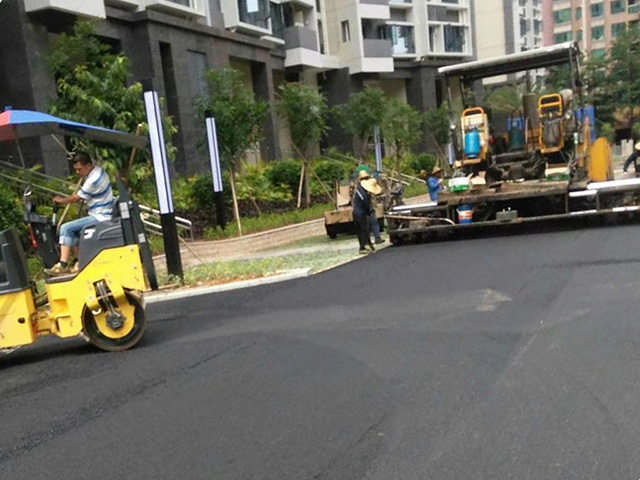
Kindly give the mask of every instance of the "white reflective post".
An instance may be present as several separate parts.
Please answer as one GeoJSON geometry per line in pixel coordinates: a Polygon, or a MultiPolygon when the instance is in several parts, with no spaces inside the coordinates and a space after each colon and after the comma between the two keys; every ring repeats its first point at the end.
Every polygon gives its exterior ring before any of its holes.
{"type": "Polygon", "coordinates": [[[149,137],[160,212],[160,217],[168,272],[179,277],[183,277],[183,272],[179,245],[179,241],[173,206],[169,173],[162,121],[162,116],[160,108],[158,94],[154,91],[150,80],[143,82],[145,107],[149,132],[149,137]]]}

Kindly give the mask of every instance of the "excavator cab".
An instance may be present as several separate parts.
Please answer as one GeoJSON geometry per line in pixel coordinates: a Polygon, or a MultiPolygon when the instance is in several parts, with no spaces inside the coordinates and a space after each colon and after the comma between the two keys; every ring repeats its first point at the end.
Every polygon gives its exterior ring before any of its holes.
{"type": "Polygon", "coordinates": [[[479,164],[487,158],[488,152],[489,126],[488,116],[481,107],[467,108],[462,112],[461,119],[461,129],[463,136],[463,152],[464,154],[462,162],[463,166],[479,164]]]}
{"type": "Polygon", "coordinates": [[[565,127],[563,119],[564,113],[564,105],[562,96],[559,94],[548,94],[540,97],[538,101],[538,112],[540,120],[540,125],[538,134],[540,153],[543,155],[562,151],[565,145],[565,127]]]}

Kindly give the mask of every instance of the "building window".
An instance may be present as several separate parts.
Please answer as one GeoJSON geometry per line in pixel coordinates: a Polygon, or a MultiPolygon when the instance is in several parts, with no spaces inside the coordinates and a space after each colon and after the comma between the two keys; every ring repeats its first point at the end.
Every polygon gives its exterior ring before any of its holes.
{"type": "Polygon", "coordinates": [[[260,28],[265,29],[269,29],[270,3],[268,0],[238,0],[239,18],[241,22],[253,25],[260,28]]]}
{"type": "Polygon", "coordinates": [[[558,24],[567,23],[571,21],[571,10],[572,9],[568,8],[562,10],[554,11],[554,20],[555,24],[558,24]]]}
{"type": "Polygon", "coordinates": [[[624,33],[626,29],[626,24],[623,22],[619,23],[612,24],[611,29],[611,33],[613,38],[617,38],[618,37],[624,33]]]}
{"type": "Polygon", "coordinates": [[[625,1],[623,0],[612,0],[610,4],[611,14],[615,14],[622,13],[625,11],[625,1]]]}
{"type": "Polygon", "coordinates": [[[460,53],[464,52],[465,48],[465,38],[464,27],[455,26],[449,25],[444,25],[444,48],[445,52],[454,53],[460,53]]]}
{"type": "Polygon", "coordinates": [[[350,34],[349,22],[350,21],[346,20],[341,22],[342,40],[343,43],[350,42],[351,39],[350,34]]]}
{"type": "Polygon", "coordinates": [[[558,33],[559,34],[554,34],[554,43],[558,44],[567,42],[572,41],[572,33],[573,32],[569,31],[568,32],[558,33]]]}
{"type": "Polygon", "coordinates": [[[591,16],[592,18],[599,17],[603,16],[604,12],[604,4],[602,3],[598,3],[596,4],[592,4],[591,7],[591,16]]]}
{"type": "Polygon", "coordinates": [[[271,2],[270,5],[270,12],[271,24],[272,36],[283,39],[284,37],[284,30],[286,26],[283,8],[283,5],[271,2]]]}
{"type": "Polygon", "coordinates": [[[596,26],[598,27],[593,27],[591,30],[591,36],[592,40],[600,40],[604,39],[604,26],[596,26]]]}
{"type": "Polygon", "coordinates": [[[578,30],[576,34],[576,42],[581,42],[583,38],[583,32],[582,30],[578,30]]]}
{"type": "Polygon", "coordinates": [[[391,25],[387,25],[379,29],[379,37],[383,39],[390,39],[392,42],[392,50],[393,54],[411,54],[415,53],[415,47],[413,27],[409,26],[391,25]]]}
{"type": "Polygon", "coordinates": [[[542,30],[542,21],[534,19],[533,21],[534,33],[535,35],[539,35],[542,30]]]}
{"type": "Polygon", "coordinates": [[[577,7],[575,11],[575,18],[576,20],[580,20],[582,17],[582,7],[577,7]]]}
{"type": "Polygon", "coordinates": [[[606,54],[606,49],[593,49],[591,53],[592,58],[601,59],[605,58],[606,54]]]}
{"type": "Polygon", "coordinates": [[[632,14],[640,12],[640,0],[628,0],[628,14],[632,14]]]}

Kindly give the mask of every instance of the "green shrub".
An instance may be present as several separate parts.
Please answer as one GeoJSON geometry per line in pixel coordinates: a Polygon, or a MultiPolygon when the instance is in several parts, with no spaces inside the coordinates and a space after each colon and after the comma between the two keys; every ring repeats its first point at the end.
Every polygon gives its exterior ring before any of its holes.
{"type": "Polygon", "coordinates": [[[20,230],[24,227],[23,220],[23,212],[19,205],[18,199],[10,189],[5,185],[0,184],[0,230],[4,230],[9,228],[14,227],[20,230]]]}
{"type": "MultiPolygon", "coordinates": [[[[196,175],[190,179],[191,198],[198,209],[206,209],[215,208],[215,196],[213,190],[212,175],[196,175]]],[[[230,204],[230,188],[229,175],[226,170],[222,175],[225,204],[230,204]]]]}
{"type": "Polygon", "coordinates": [[[426,153],[422,153],[417,155],[412,155],[407,158],[408,167],[412,170],[413,174],[417,175],[422,169],[429,173],[431,172],[436,164],[436,159],[433,155],[426,153]]]}
{"type": "Polygon", "coordinates": [[[330,189],[333,184],[336,181],[346,180],[349,176],[351,172],[351,165],[343,162],[339,162],[325,160],[317,162],[314,168],[315,173],[330,189]]]}
{"type": "Polygon", "coordinates": [[[193,183],[196,177],[188,178],[180,176],[176,176],[171,182],[171,188],[174,208],[179,211],[193,211],[197,209],[198,205],[195,197],[193,194],[193,183]]]}
{"type": "Polygon", "coordinates": [[[297,160],[282,160],[271,164],[266,172],[266,176],[272,185],[277,186],[285,185],[293,196],[297,194],[299,179],[302,166],[302,162],[297,160]]]}
{"type": "Polygon", "coordinates": [[[249,200],[280,203],[284,203],[292,200],[292,195],[287,184],[273,184],[267,174],[269,171],[262,162],[256,165],[248,164],[244,164],[240,173],[237,177],[236,187],[238,200],[249,200]]]}

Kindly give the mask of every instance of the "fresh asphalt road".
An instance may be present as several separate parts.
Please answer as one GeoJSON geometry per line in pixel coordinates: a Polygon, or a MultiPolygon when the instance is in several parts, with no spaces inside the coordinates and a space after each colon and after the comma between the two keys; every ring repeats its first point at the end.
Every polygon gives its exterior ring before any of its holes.
{"type": "Polygon", "coordinates": [[[139,348],[120,354],[100,354],[81,341],[49,341],[0,359],[0,479],[179,479],[360,480],[597,479],[638,480],[640,474],[640,226],[632,225],[453,241],[392,248],[321,275],[285,283],[149,306],[149,331],[139,348]]]}

